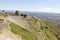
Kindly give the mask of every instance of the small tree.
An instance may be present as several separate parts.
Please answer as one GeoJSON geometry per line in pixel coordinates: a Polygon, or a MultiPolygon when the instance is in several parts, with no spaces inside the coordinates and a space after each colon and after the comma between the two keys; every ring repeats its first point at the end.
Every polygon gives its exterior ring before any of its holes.
{"type": "Polygon", "coordinates": [[[49,27],[44,27],[47,28],[49,27]]]}
{"type": "Polygon", "coordinates": [[[19,16],[17,15],[19,15],[19,11],[17,10],[15,13],[15,15],[19,16]]]}
{"type": "Polygon", "coordinates": [[[5,12],[3,9],[2,12],[5,12]]]}
{"type": "Polygon", "coordinates": [[[24,17],[25,18],[28,16],[25,14],[24,17]]]}
{"type": "Polygon", "coordinates": [[[20,14],[20,16],[24,16],[24,14],[20,14]]]}

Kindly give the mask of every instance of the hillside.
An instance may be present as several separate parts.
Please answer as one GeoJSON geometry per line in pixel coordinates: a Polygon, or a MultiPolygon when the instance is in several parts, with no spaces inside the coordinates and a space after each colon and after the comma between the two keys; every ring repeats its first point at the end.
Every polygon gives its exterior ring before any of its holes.
{"type": "Polygon", "coordinates": [[[59,28],[55,26],[56,25],[51,22],[46,20],[45,20],[41,18],[29,16],[26,17],[22,16],[12,16],[8,15],[8,16],[5,15],[4,17],[3,13],[1,17],[0,15],[0,26],[1,24],[0,29],[0,40],[60,40],[60,29],[59,28]]]}

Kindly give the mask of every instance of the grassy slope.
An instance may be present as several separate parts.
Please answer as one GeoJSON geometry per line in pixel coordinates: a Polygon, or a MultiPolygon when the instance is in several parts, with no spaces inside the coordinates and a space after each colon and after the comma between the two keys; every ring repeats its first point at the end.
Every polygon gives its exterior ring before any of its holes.
{"type": "Polygon", "coordinates": [[[32,26],[32,28],[36,31],[37,31],[41,28],[39,28],[39,24],[37,24],[37,20],[33,18],[29,19],[26,20],[29,22],[30,26],[32,26]]]}
{"type": "Polygon", "coordinates": [[[18,25],[14,23],[10,23],[9,26],[10,24],[11,30],[13,33],[14,33],[22,36],[23,40],[37,40],[35,36],[31,33],[23,28],[22,28],[18,25]]]}
{"type": "Polygon", "coordinates": [[[46,35],[43,30],[40,29],[41,25],[39,27],[39,24],[37,24],[37,20],[39,22],[37,19],[31,18],[33,19],[27,19],[27,21],[31,24],[32,28],[34,28],[36,33],[39,34],[39,38],[37,39],[42,40],[48,40],[47,36],[46,35]],[[38,33],[39,32],[41,33],[38,33]]]}
{"type": "Polygon", "coordinates": [[[55,26],[56,25],[48,21],[44,21],[49,27],[55,31],[60,35],[60,29],[59,28],[55,26]],[[48,22],[48,23],[47,24],[47,22],[48,22]]]}
{"type": "Polygon", "coordinates": [[[35,19],[29,19],[27,20],[30,23],[30,29],[32,32],[27,31],[26,29],[22,28],[20,26],[14,23],[11,23],[9,24],[11,28],[11,31],[14,32],[14,33],[22,36],[23,40],[37,40],[38,38],[37,37],[38,37],[38,35],[42,35],[38,33],[39,30],[42,30],[42,32],[41,33],[44,34],[41,36],[43,38],[46,38],[42,40],[57,40],[57,37],[53,34],[52,30],[57,31],[57,33],[60,33],[60,31],[58,31],[59,29],[56,28],[54,24],[53,24],[44,20],[40,20],[42,26],[40,27],[38,26],[38,24],[37,24],[35,19]],[[48,27],[47,29],[46,27],[48,27]],[[52,28],[50,29],[50,28],[52,28]],[[51,29],[53,29],[51,30],[51,29]],[[33,30],[32,30],[33,29],[33,30]]]}
{"type": "MultiPolygon", "coordinates": [[[[57,37],[53,34],[53,32],[50,30],[50,26],[49,25],[50,25],[55,28],[54,26],[51,25],[51,24],[47,25],[48,24],[48,22],[46,22],[45,20],[41,20],[42,27],[45,32],[45,34],[47,35],[48,38],[49,38],[49,40],[57,40],[57,37]],[[46,27],[48,27],[46,28],[46,27]],[[45,22],[44,21],[45,21],[45,22]],[[47,24],[46,23],[47,23],[47,24]]],[[[53,30],[55,30],[53,29],[53,30]]]]}

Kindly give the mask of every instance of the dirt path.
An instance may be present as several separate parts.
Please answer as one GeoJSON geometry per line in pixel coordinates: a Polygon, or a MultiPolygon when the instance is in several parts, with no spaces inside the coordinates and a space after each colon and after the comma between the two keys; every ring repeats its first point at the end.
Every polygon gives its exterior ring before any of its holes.
{"type": "Polygon", "coordinates": [[[3,23],[0,23],[1,27],[0,25],[0,40],[22,40],[22,37],[15,34],[11,32],[11,31],[8,26],[8,22],[7,22],[6,18],[5,18],[2,16],[0,16],[0,18],[5,19],[1,22],[3,23]]]}
{"type": "Polygon", "coordinates": [[[2,32],[0,34],[0,40],[22,40],[21,37],[21,36],[16,35],[9,30],[5,29],[1,30],[2,32]]]}
{"type": "Polygon", "coordinates": [[[7,20],[8,20],[15,23],[19,25],[23,28],[27,29],[28,30],[27,28],[29,28],[29,24],[28,23],[25,19],[20,16],[8,16],[7,20]]]}

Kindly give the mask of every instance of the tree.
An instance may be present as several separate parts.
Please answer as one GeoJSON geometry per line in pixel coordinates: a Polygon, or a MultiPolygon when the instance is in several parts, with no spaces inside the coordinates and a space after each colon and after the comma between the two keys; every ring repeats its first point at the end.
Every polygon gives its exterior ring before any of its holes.
{"type": "Polygon", "coordinates": [[[5,12],[3,9],[2,12],[5,12]]]}
{"type": "Polygon", "coordinates": [[[15,13],[15,15],[19,16],[17,15],[19,15],[19,11],[17,10],[15,13]]]}
{"type": "Polygon", "coordinates": [[[24,14],[20,14],[20,16],[24,16],[24,14]]]}
{"type": "Polygon", "coordinates": [[[26,14],[20,14],[21,17],[22,15],[25,19],[27,16],[26,14]]]}
{"type": "Polygon", "coordinates": [[[49,27],[44,27],[47,28],[49,27]]]}
{"type": "Polygon", "coordinates": [[[25,18],[28,16],[25,14],[24,17],[25,18]]]}

